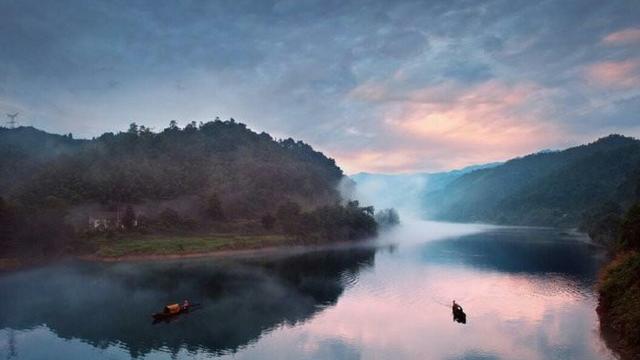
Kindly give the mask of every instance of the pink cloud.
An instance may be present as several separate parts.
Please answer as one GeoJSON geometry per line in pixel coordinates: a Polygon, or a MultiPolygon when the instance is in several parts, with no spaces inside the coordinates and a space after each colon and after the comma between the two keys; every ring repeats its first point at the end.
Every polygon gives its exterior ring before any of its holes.
{"type": "Polygon", "coordinates": [[[425,154],[420,154],[416,152],[408,151],[407,149],[397,148],[399,149],[387,151],[383,149],[379,150],[375,150],[365,149],[361,151],[349,151],[340,153],[336,156],[341,167],[348,173],[364,170],[368,171],[385,172],[401,172],[415,167],[415,158],[425,154]]]}
{"type": "Polygon", "coordinates": [[[640,43],[640,28],[628,28],[623,30],[611,33],[602,39],[602,43],[609,45],[629,44],[634,43],[640,43]]]}
{"type": "Polygon", "coordinates": [[[385,90],[395,84],[378,85],[369,83],[366,87],[377,91],[358,91],[361,100],[374,102],[387,101],[381,109],[382,117],[380,135],[386,142],[382,146],[379,138],[374,149],[365,149],[334,154],[342,166],[348,170],[353,169],[383,172],[406,172],[421,169],[442,170],[460,167],[472,164],[506,159],[539,150],[557,143],[563,132],[559,126],[547,120],[545,116],[545,89],[530,83],[508,84],[493,80],[472,87],[450,82],[406,92],[385,90]],[[396,97],[382,96],[393,92],[396,97]]]}
{"type": "Polygon", "coordinates": [[[628,59],[630,60],[616,61],[606,61],[593,64],[588,66],[585,70],[585,76],[588,81],[596,85],[603,87],[625,89],[640,86],[640,59],[628,59]]]}

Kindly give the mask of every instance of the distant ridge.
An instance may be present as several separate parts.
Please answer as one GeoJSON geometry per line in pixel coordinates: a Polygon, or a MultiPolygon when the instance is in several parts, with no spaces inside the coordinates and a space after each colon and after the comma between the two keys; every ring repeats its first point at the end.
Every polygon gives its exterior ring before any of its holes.
{"type": "Polygon", "coordinates": [[[468,166],[464,168],[443,172],[420,172],[405,174],[387,174],[360,172],[349,177],[356,182],[358,192],[362,200],[368,203],[372,203],[378,207],[393,207],[406,209],[409,208],[418,215],[425,210],[422,209],[422,199],[426,191],[427,192],[439,190],[462,175],[474,171],[494,167],[502,163],[495,162],[492,163],[468,166]]]}
{"type": "Polygon", "coordinates": [[[105,134],[90,140],[74,140],[71,134],[65,135],[52,134],[32,127],[0,128],[0,197],[30,204],[39,204],[52,199],[71,206],[97,202],[102,204],[121,203],[142,203],[152,200],[165,200],[188,196],[203,196],[217,192],[235,213],[253,215],[271,211],[288,199],[312,206],[339,201],[339,194],[335,188],[344,174],[334,161],[305,143],[291,139],[275,140],[268,134],[255,132],[235,120],[223,121],[219,120],[198,124],[192,122],[181,128],[174,123],[156,134],[148,128],[134,124],[127,131],[105,134]]]}
{"type": "Polygon", "coordinates": [[[637,194],[640,185],[640,140],[616,134],[612,134],[591,143],[559,151],[541,152],[510,160],[501,165],[464,174],[439,190],[428,193],[425,197],[425,206],[430,217],[444,220],[534,225],[577,226],[586,211],[597,207],[607,201],[629,206],[637,194]]]}

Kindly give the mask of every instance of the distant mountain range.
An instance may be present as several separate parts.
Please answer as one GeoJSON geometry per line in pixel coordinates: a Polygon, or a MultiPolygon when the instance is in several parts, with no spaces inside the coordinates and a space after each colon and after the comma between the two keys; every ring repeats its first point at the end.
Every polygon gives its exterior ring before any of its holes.
{"type": "Polygon", "coordinates": [[[496,162],[486,164],[469,166],[464,168],[445,172],[437,172],[431,173],[425,172],[406,174],[383,174],[362,172],[349,176],[357,185],[357,197],[368,203],[374,204],[377,208],[386,208],[393,207],[411,211],[417,214],[424,211],[424,203],[423,198],[426,193],[441,190],[460,176],[476,170],[491,168],[499,165],[502,163],[496,162]]]}
{"type": "Polygon", "coordinates": [[[437,219],[468,222],[483,222],[506,224],[563,226],[578,226],[585,214],[606,204],[616,204],[624,209],[630,206],[638,197],[640,189],[640,140],[619,135],[610,135],[589,144],[570,148],[562,151],[546,151],[510,160],[500,165],[468,172],[459,176],[439,189],[428,191],[422,198],[422,208],[426,216],[437,219]]]}

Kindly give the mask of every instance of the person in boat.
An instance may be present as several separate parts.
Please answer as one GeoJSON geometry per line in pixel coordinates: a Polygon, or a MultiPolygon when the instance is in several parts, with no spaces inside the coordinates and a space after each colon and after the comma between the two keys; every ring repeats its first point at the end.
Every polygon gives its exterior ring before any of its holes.
{"type": "Polygon", "coordinates": [[[466,315],[463,310],[462,308],[454,299],[452,305],[453,321],[457,321],[461,323],[466,323],[466,315]]]}
{"type": "Polygon", "coordinates": [[[189,301],[186,298],[183,302],[182,307],[183,310],[187,310],[191,305],[189,301]]]}
{"type": "Polygon", "coordinates": [[[463,309],[461,307],[459,304],[458,305],[454,299],[452,305],[452,310],[455,312],[463,309]]]}

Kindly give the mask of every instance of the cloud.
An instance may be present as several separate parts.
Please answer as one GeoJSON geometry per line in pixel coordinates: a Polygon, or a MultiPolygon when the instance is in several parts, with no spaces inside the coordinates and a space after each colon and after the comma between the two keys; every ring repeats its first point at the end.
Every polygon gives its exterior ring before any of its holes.
{"type": "Polygon", "coordinates": [[[586,67],[585,74],[587,80],[599,86],[614,88],[630,88],[640,86],[640,59],[630,59],[632,60],[614,61],[606,61],[593,64],[586,67]]]}
{"type": "Polygon", "coordinates": [[[631,44],[640,43],[640,28],[630,28],[614,32],[609,34],[601,41],[605,44],[610,45],[631,44]]]}
{"type": "Polygon", "coordinates": [[[583,0],[532,3],[507,0],[477,3],[434,0],[424,1],[226,1],[207,3],[144,0],[134,3],[119,0],[88,5],[80,0],[66,0],[64,5],[29,0],[0,2],[0,12],[6,15],[0,29],[0,111],[21,111],[22,122],[54,131],[88,137],[124,129],[132,120],[161,130],[172,118],[184,122],[233,117],[258,131],[304,140],[333,157],[349,171],[372,170],[411,171],[444,169],[474,162],[488,162],[548,147],[558,147],[588,141],[611,130],[628,134],[636,134],[631,118],[638,86],[637,60],[640,56],[636,40],[639,24],[636,2],[583,0]]]}
{"type": "Polygon", "coordinates": [[[553,127],[525,111],[519,111],[535,93],[535,87],[523,86],[509,86],[496,82],[489,82],[463,90],[452,99],[442,102],[434,101],[430,89],[415,95],[415,101],[403,108],[397,118],[389,118],[387,122],[391,128],[404,133],[408,136],[414,136],[423,139],[446,139],[450,142],[463,144],[468,147],[477,146],[489,146],[510,147],[528,142],[538,142],[540,138],[554,132],[553,127]]]}
{"type": "Polygon", "coordinates": [[[389,91],[383,84],[367,83],[355,89],[350,95],[362,101],[385,104],[385,112],[380,127],[385,134],[386,148],[370,149],[340,156],[348,168],[366,168],[371,171],[390,172],[404,172],[427,165],[424,159],[430,159],[429,168],[440,170],[453,166],[458,167],[484,161],[486,156],[500,160],[537,150],[553,144],[564,135],[564,130],[557,124],[545,118],[547,95],[545,89],[530,83],[508,84],[498,80],[491,80],[472,85],[452,81],[402,93],[395,84],[387,85],[395,89],[389,91]]]}

